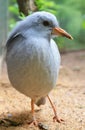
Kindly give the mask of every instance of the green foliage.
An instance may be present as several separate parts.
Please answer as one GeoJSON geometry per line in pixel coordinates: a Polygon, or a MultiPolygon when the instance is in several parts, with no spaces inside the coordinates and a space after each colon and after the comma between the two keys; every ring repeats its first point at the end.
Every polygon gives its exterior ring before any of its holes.
{"type": "Polygon", "coordinates": [[[55,2],[51,0],[52,1],[48,0],[44,1],[46,0],[41,1],[43,0],[35,0],[35,4],[37,5],[39,11],[44,11],[42,10],[47,11],[51,13],[56,14],[56,12],[57,4],[55,7],[55,2]]]}
{"type": "Polygon", "coordinates": [[[9,14],[9,30],[10,30],[15,26],[16,22],[18,19],[19,14],[18,10],[18,6],[16,2],[16,0],[11,0],[13,1],[9,0],[9,8],[8,6],[9,14]]]}
{"type": "Polygon", "coordinates": [[[68,41],[70,40],[64,39],[65,46],[64,44],[63,48],[66,47],[68,49],[78,49],[85,48],[85,37],[84,39],[85,30],[84,26],[85,20],[83,17],[85,14],[82,13],[84,13],[83,11],[85,9],[85,4],[83,7],[83,10],[82,9],[82,8],[81,8],[83,4],[82,5],[83,1],[81,3],[81,0],[70,0],[68,1],[64,0],[64,3],[60,3],[60,9],[58,9],[58,13],[57,13],[59,21],[61,26],[67,30],[74,38],[74,40],[72,41],[68,41]],[[71,43],[70,45],[67,43],[71,43]]]}

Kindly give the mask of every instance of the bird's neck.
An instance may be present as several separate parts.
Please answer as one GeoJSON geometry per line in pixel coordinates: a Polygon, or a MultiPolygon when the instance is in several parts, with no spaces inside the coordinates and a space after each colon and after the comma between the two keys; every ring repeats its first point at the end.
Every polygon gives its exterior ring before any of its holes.
{"type": "Polygon", "coordinates": [[[25,37],[31,37],[35,38],[39,39],[37,38],[41,39],[45,39],[49,41],[50,43],[51,38],[51,34],[45,33],[43,32],[39,32],[35,30],[31,29],[27,30],[26,30],[23,32],[25,37]]]}

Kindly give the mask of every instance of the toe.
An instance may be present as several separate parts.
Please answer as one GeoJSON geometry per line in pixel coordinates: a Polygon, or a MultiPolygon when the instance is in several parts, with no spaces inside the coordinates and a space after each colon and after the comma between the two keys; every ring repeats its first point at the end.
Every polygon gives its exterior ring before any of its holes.
{"type": "Polygon", "coordinates": [[[63,119],[59,119],[56,115],[55,117],[54,115],[53,120],[55,122],[61,123],[65,121],[63,119]]]}

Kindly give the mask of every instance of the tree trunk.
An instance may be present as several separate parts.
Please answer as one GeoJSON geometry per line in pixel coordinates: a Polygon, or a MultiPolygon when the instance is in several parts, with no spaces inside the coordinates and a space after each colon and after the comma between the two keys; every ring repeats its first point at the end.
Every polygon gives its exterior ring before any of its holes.
{"type": "Polygon", "coordinates": [[[35,4],[34,0],[17,0],[17,1],[19,8],[20,15],[22,15],[22,12],[26,17],[30,12],[31,10],[33,12],[37,10],[37,8],[35,4]]]}

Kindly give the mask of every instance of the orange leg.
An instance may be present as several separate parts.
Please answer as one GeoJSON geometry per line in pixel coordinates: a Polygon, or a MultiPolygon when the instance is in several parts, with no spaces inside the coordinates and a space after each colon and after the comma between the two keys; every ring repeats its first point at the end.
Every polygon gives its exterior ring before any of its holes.
{"type": "Polygon", "coordinates": [[[56,120],[59,124],[60,123],[65,120],[61,119],[59,119],[57,115],[56,109],[51,100],[49,96],[47,94],[47,97],[53,109],[54,115],[53,119],[54,123],[56,120]]]}
{"type": "Polygon", "coordinates": [[[33,125],[38,126],[38,123],[35,116],[34,105],[34,101],[35,100],[31,99],[31,109],[33,120],[30,124],[35,124],[33,125]]]}

